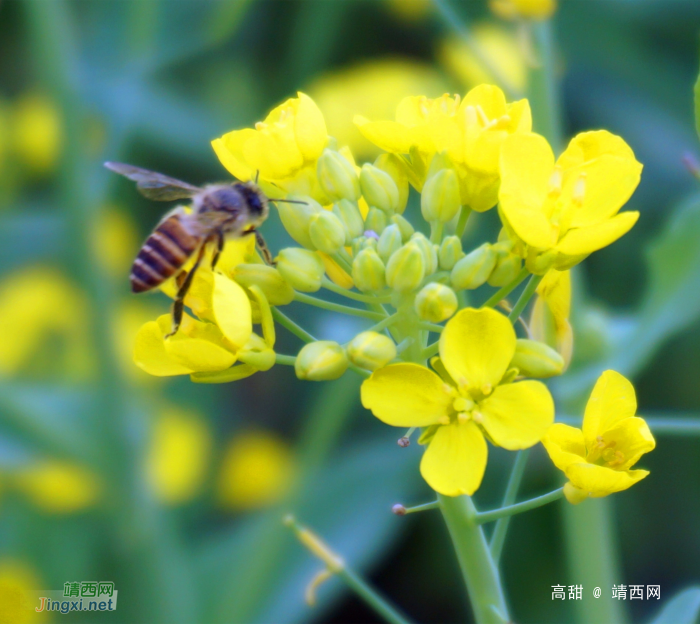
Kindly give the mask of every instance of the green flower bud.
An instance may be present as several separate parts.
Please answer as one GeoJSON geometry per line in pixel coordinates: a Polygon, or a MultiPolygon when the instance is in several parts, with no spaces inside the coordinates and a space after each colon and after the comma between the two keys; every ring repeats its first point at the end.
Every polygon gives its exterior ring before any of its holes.
{"type": "Polygon", "coordinates": [[[303,292],[317,292],[321,287],[321,280],[325,273],[325,268],[322,260],[318,254],[308,250],[295,247],[290,247],[280,251],[277,257],[277,269],[287,283],[296,290],[303,292]]]}
{"type": "Polygon", "coordinates": [[[388,261],[392,254],[402,246],[402,240],[401,233],[397,225],[393,224],[386,227],[379,238],[377,245],[377,251],[384,262],[388,261]]]}
{"type": "Polygon", "coordinates": [[[398,208],[399,200],[399,193],[398,188],[392,177],[387,173],[370,164],[363,164],[360,174],[360,184],[362,193],[369,206],[376,207],[387,213],[392,214],[398,208]]]}
{"type": "Polygon", "coordinates": [[[341,199],[356,201],[360,198],[360,183],[353,164],[338,152],[326,148],[318,160],[317,167],[317,174],[320,186],[331,201],[337,201],[341,199]]]}
{"type": "Polygon", "coordinates": [[[498,256],[495,267],[488,279],[488,284],[492,286],[499,287],[504,286],[512,281],[518,274],[522,267],[522,262],[521,257],[509,252],[504,254],[498,254],[498,256]]]}
{"type": "Polygon", "coordinates": [[[457,213],[461,206],[459,185],[456,173],[451,169],[443,169],[428,179],[423,188],[421,196],[421,212],[426,221],[431,222],[439,221],[445,223],[451,220],[457,213]]]}
{"type": "Polygon", "coordinates": [[[383,170],[391,176],[397,187],[399,195],[398,205],[395,211],[400,214],[404,212],[407,204],[409,193],[409,183],[406,168],[400,157],[395,154],[382,153],[375,161],[374,165],[379,169],[383,170]]]}
{"type": "Polygon", "coordinates": [[[411,241],[395,252],[388,261],[386,269],[386,280],[388,285],[397,292],[408,292],[417,288],[424,278],[426,265],[424,254],[421,250],[417,242],[411,241]]]}
{"type": "Polygon", "coordinates": [[[348,368],[349,362],[345,350],[338,343],[331,341],[317,341],[305,345],[298,354],[295,363],[295,373],[299,379],[315,381],[333,380],[342,376],[348,368]]]}
{"type": "Polygon", "coordinates": [[[293,239],[302,246],[308,249],[315,249],[309,234],[309,228],[311,217],[315,214],[323,210],[320,204],[309,197],[304,196],[293,198],[297,201],[302,201],[306,203],[302,204],[294,204],[283,202],[276,203],[282,224],[293,239]]]}
{"type": "Polygon", "coordinates": [[[414,305],[416,312],[421,319],[434,323],[438,323],[450,317],[456,312],[458,305],[457,297],[454,291],[449,287],[440,283],[433,282],[428,284],[420,290],[416,297],[414,305]]]}
{"type": "Polygon", "coordinates": [[[275,363],[275,353],[259,335],[253,333],[244,347],[238,353],[238,359],[245,364],[252,366],[260,371],[268,371],[275,363]]]}
{"type": "Polygon", "coordinates": [[[451,272],[451,281],[452,285],[456,290],[469,289],[474,289],[484,284],[489,277],[495,266],[497,258],[497,254],[487,242],[468,254],[456,263],[451,272]]]}
{"type": "Polygon", "coordinates": [[[233,272],[233,279],[244,287],[249,287],[256,284],[262,291],[271,306],[285,305],[290,303],[294,298],[294,290],[284,279],[280,273],[276,268],[262,264],[247,264],[243,263],[236,266],[233,272]]]}
{"type": "Polygon", "coordinates": [[[439,263],[439,268],[442,270],[451,270],[455,265],[464,255],[460,238],[456,236],[449,236],[443,239],[443,240],[438,253],[439,263]]]}
{"type": "Polygon", "coordinates": [[[565,366],[565,362],[562,356],[555,350],[544,343],[527,339],[518,339],[516,343],[516,350],[510,366],[519,369],[520,373],[528,377],[541,378],[546,378],[562,374],[565,366]]]}
{"type": "Polygon", "coordinates": [[[368,239],[364,236],[359,236],[352,241],[351,250],[352,248],[352,256],[355,257],[358,255],[361,250],[365,248],[365,244],[368,239]]]}
{"type": "Polygon", "coordinates": [[[391,217],[390,222],[398,226],[402,236],[402,240],[405,244],[411,237],[415,231],[411,223],[401,215],[396,214],[391,217]]]}
{"type": "Polygon", "coordinates": [[[365,231],[373,231],[378,235],[382,233],[388,222],[387,214],[378,208],[372,207],[369,211],[364,223],[365,231]]]}
{"type": "Polygon", "coordinates": [[[424,255],[425,263],[425,275],[430,275],[435,272],[438,266],[438,259],[436,246],[435,246],[421,233],[417,232],[412,235],[410,240],[418,245],[424,255]]]}
{"type": "Polygon", "coordinates": [[[362,216],[356,203],[348,200],[343,199],[334,204],[332,212],[337,216],[344,225],[346,237],[345,244],[350,245],[354,239],[361,235],[364,231],[364,224],[362,216]]]}
{"type": "Polygon", "coordinates": [[[362,368],[373,371],[383,367],[396,357],[397,353],[395,343],[388,336],[372,331],[367,331],[359,334],[354,338],[350,342],[346,347],[347,354],[351,362],[362,368]]]}
{"type": "Polygon", "coordinates": [[[352,269],[352,276],[356,287],[363,292],[375,292],[384,289],[386,285],[385,270],[385,266],[377,252],[372,247],[361,250],[353,260],[352,269]]]}
{"type": "Polygon", "coordinates": [[[331,212],[324,210],[312,216],[310,223],[309,230],[311,240],[316,249],[328,254],[333,254],[340,250],[344,245],[345,241],[345,230],[343,224],[337,216],[331,212]]]}

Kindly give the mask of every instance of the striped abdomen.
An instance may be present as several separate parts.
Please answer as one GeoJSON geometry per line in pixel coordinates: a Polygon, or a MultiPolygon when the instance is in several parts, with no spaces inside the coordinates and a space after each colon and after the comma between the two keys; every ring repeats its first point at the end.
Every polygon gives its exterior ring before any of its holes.
{"type": "Polygon", "coordinates": [[[168,278],[177,273],[202,242],[201,237],[191,235],[181,223],[179,214],[174,214],[160,223],[145,242],[132,266],[130,277],[131,286],[134,293],[138,293],[150,290],[158,286],[168,278]]]}

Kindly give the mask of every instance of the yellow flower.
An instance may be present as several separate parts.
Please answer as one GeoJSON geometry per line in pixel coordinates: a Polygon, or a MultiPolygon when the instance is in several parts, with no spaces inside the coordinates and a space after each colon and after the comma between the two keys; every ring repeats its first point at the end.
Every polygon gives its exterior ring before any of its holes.
{"type": "Polygon", "coordinates": [[[532,338],[551,346],[563,357],[566,368],[570,364],[573,353],[573,331],[569,321],[571,304],[571,280],[570,271],[561,271],[551,270],[544,277],[537,288],[537,295],[532,310],[529,323],[529,327],[532,338]]]}
{"type": "Polygon", "coordinates": [[[94,505],[100,494],[101,487],[95,476],[87,470],[79,466],[58,461],[48,460],[36,463],[20,469],[12,474],[11,481],[17,489],[22,491],[39,507],[48,512],[57,514],[77,512],[94,505]]]}
{"type": "Polygon", "coordinates": [[[612,243],[632,228],[639,216],[638,212],[617,213],[632,194],[639,183],[642,165],[637,162],[631,149],[622,139],[606,131],[584,132],[573,138],[564,152],[556,161],[549,145],[543,137],[535,134],[510,135],[503,143],[500,160],[501,182],[499,197],[499,211],[509,234],[527,246],[523,251],[529,270],[542,276],[549,268],[569,269],[591,253],[612,243]]]}
{"type": "Polygon", "coordinates": [[[410,181],[417,190],[422,190],[431,161],[436,154],[444,153],[458,174],[462,204],[481,212],[493,207],[497,200],[499,181],[499,160],[500,146],[508,135],[531,132],[531,116],[529,104],[526,99],[508,104],[502,91],[496,86],[480,85],[467,93],[464,99],[446,94],[437,99],[415,96],[406,98],[398,105],[395,121],[371,121],[359,115],[355,117],[355,122],[365,137],[387,152],[410,155],[410,181]]]}
{"type": "Polygon", "coordinates": [[[429,443],[421,462],[421,473],[430,486],[439,493],[450,496],[474,493],[480,485],[486,465],[487,455],[486,437],[496,445],[511,450],[527,448],[539,442],[554,419],[554,403],[545,385],[532,380],[510,383],[504,378],[516,349],[516,332],[504,316],[492,309],[465,309],[458,313],[446,325],[439,342],[440,358],[433,363],[441,376],[424,367],[410,363],[393,364],[376,371],[362,384],[361,395],[363,405],[382,421],[394,426],[409,427],[427,427],[420,440],[429,443]]]}
{"type": "Polygon", "coordinates": [[[426,18],[429,14],[432,7],[431,0],[385,0],[389,9],[395,16],[404,21],[409,23],[416,22],[426,18]]]}
{"type": "Polygon", "coordinates": [[[490,9],[498,16],[508,19],[522,18],[536,20],[544,20],[550,17],[555,11],[557,7],[557,0],[490,0],[490,9]]]}
{"type": "Polygon", "coordinates": [[[259,171],[259,181],[273,183],[289,193],[309,195],[320,201],[325,198],[316,180],[316,162],[329,141],[323,114],[310,97],[300,92],[297,98],[291,98],[272,110],[263,122],[258,122],[254,129],[248,128],[230,132],[212,141],[212,145],[223,166],[235,177],[243,181],[254,179],[259,171]]]}
{"type": "Polygon", "coordinates": [[[288,445],[272,432],[257,430],[239,434],[230,441],[225,450],[217,486],[219,503],[226,508],[248,510],[263,507],[280,500],[291,484],[296,466],[292,453],[288,445]]]}
{"type": "Polygon", "coordinates": [[[26,94],[17,101],[12,122],[14,149],[22,162],[33,172],[40,174],[45,174],[51,171],[56,164],[62,147],[63,139],[63,129],[59,111],[53,102],[39,94],[26,94]]]}
{"type": "Polygon", "coordinates": [[[203,419],[196,414],[171,406],[163,410],[154,423],[150,450],[147,461],[147,473],[151,484],[158,499],[168,504],[180,504],[193,498],[203,484],[212,443],[211,433],[203,419]]]}
{"type": "Polygon", "coordinates": [[[3,557],[0,561],[0,624],[27,624],[41,620],[35,609],[38,603],[34,603],[29,592],[34,592],[40,589],[40,582],[32,569],[23,562],[3,557]]]}
{"type": "Polygon", "coordinates": [[[95,256],[98,260],[104,272],[114,279],[123,280],[129,269],[139,249],[140,237],[133,219],[123,210],[112,207],[107,207],[100,212],[91,240],[95,256]]]}
{"type": "Polygon", "coordinates": [[[575,504],[589,497],[602,497],[628,488],[649,474],[647,470],[631,469],[641,456],[655,448],[655,441],[645,421],[635,415],[637,405],[634,388],[625,377],[610,369],[600,376],[586,405],[582,430],[559,423],[552,425],[542,441],[553,462],[570,479],[564,492],[568,500],[575,504]]]}

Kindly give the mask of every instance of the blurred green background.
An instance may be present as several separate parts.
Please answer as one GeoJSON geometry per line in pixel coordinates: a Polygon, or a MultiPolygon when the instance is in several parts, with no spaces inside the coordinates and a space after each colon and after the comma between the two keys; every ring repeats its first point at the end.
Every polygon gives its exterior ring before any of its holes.
{"type": "MultiPolygon", "coordinates": [[[[61,589],[66,581],[113,580],[120,594],[116,613],[53,615],[53,622],[375,622],[375,617],[334,578],[319,589],[315,608],[304,605],[304,588],[320,566],[280,523],[284,512],[293,511],[418,622],[471,621],[462,583],[442,519],[434,512],[400,519],[390,513],[392,503],[424,503],[430,492],[418,475],[419,447],[397,447],[397,435],[359,406],[359,378],[318,384],[298,382],[290,368],[279,366],[235,384],[197,386],[186,378],[152,379],[131,363],[132,339],[141,324],[168,309],[165,295],[132,296],[127,281],[130,262],[165,207],[141,198],[130,184],[102,169],[104,159],[129,162],[197,183],[228,179],[209,143],[231,129],[250,126],[276,104],[302,90],[314,98],[325,114],[330,134],[351,147],[360,162],[375,155],[351,124],[352,114],[388,119],[404,95],[460,92],[491,78],[429,2],[404,0],[171,1],[161,0],[15,0],[0,3],[0,622],[39,621],[47,615],[2,611],[6,588],[61,589]]],[[[700,410],[700,202],[698,183],[681,159],[700,150],[693,123],[692,85],[696,76],[700,5],[694,0],[564,0],[553,21],[564,133],[604,127],[624,137],[645,167],[640,186],[628,206],[642,215],[633,232],[575,269],[575,360],[568,374],[551,384],[560,413],[576,416],[598,372],[611,367],[635,379],[641,414],[655,419],[690,418],[700,410]]],[[[657,436],[658,448],[641,462],[652,476],[602,507],[591,501],[574,509],[561,502],[513,519],[501,566],[517,622],[593,621],[585,606],[551,601],[551,585],[585,583],[577,551],[601,552],[617,584],[660,584],[662,602],[636,601],[623,605],[630,622],[648,621],[672,594],[700,581],[700,440],[689,419],[686,434],[657,436]],[[611,540],[581,521],[597,511],[610,515],[611,540]]],[[[527,93],[527,56],[514,25],[491,17],[484,0],[450,3],[490,58],[518,89],[527,93]]],[[[494,449],[476,504],[485,509],[498,506],[514,456],[494,449]]],[[[558,476],[540,446],[531,453],[521,496],[556,488],[558,476]]],[[[344,339],[363,326],[304,309],[303,321],[313,334],[344,339]]],[[[274,252],[291,243],[274,212],[262,230],[274,252]]],[[[487,214],[468,238],[473,243],[495,232],[495,214],[487,214]]],[[[281,353],[296,352],[298,340],[280,328],[277,346],[281,353]]],[[[584,603],[592,603],[591,587],[584,586],[584,603]]],[[[294,303],[288,314],[302,321],[294,303]]]]}

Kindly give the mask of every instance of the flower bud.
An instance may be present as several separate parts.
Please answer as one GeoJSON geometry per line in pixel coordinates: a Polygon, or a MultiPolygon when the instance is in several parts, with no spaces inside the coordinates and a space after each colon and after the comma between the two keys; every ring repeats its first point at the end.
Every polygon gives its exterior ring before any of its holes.
{"type": "Polygon", "coordinates": [[[321,280],[325,273],[325,267],[321,258],[317,253],[308,250],[295,247],[290,247],[280,251],[277,257],[277,269],[287,283],[296,290],[303,292],[317,292],[321,287],[321,280]]]}
{"type": "Polygon", "coordinates": [[[436,246],[435,246],[421,233],[418,232],[413,234],[410,240],[418,245],[424,255],[425,263],[425,275],[430,275],[435,272],[438,266],[438,259],[436,246]]]}
{"type": "Polygon", "coordinates": [[[452,285],[456,290],[469,289],[474,289],[484,284],[495,267],[497,255],[487,242],[468,254],[456,263],[451,272],[451,281],[452,285]]]}
{"type": "Polygon", "coordinates": [[[320,186],[332,202],[342,199],[357,201],[360,196],[360,183],[353,164],[338,152],[326,148],[318,159],[317,168],[317,173],[320,186]]]}
{"type": "Polygon", "coordinates": [[[411,223],[401,215],[396,214],[391,217],[390,222],[398,226],[402,236],[402,240],[405,244],[411,237],[415,231],[411,223]]]}
{"type": "Polygon", "coordinates": [[[253,333],[246,344],[238,353],[238,359],[242,362],[251,366],[260,371],[268,371],[275,363],[275,353],[259,335],[253,333]]]}
{"type": "Polygon", "coordinates": [[[564,486],[564,494],[568,502],[574,505],[579,504],[584,501],[589,497],[589,493],[583,490],[572,485],[571,482],[567,482],[564,486]]]}
{"type": "Polygon", "coordinates": [[[359,334],[349,342],[346,348],[348,356],[351,362],[362,368],[373,371],[384,366],[396,357],[397,354],[395,342],[386,335],[371,331],[367,331],[359,334]]]}
{"type": "Polygon", "coordinates": [[[302,204],[281,202],[274,204],[276,205],[283,225],[294,241],[308,249],[315,249],[309,234],[309,228],[311,217],[315,214],[321,212],[323,209],[319,203],[309,197],[303,196],[294,200],[306,202],[302,204]]]}
{"type": "Polygon", "coordinates": [[[424,185],[421,196],[421,212],[426,221],[431,222],[437,221],[443,223],[450,221],[457,213],[461,206],[459,185],[456,173],[451,169],[442,169],[430,178],[424,185]]]}
{"type": "Polygon", "coordinates": [[[376,250],[369,247],[360,251],[354,259],[352,267],[352,275],[355,285],[360,291],[367,292],[374,292],[382,290],[386,285],[385,270],[385,266],[376,250]]]}
{"type": "Polygon", "coordinates": [[[398,206],[395,211],[400,214],[404,212],[407,204],[409,193],[409,184],[405,166],[400,157],[395,154],[382,153],[375,161],[374,165],[391,176],[397,187],[399,196],[398,206]]]}
{"type": "Polygon", "coordinates": [[[388,223],[387,214],[375,207],[371,207],[364,222],[365,231],[370,231],[374,232],[378,235],[382,233],[388,223]]]}
{"type": "Polygon", "coordinates": [[[276,268],[262,264],[247,264],[243,263],[236,266],[233,272],[233,276],[234,280],[245,287],[256,285],[260,288],[270,305],[285,305],[290,303],[294,298],[294,292],[292,288],[284,279],[280,273],[276,268]]]}
{"type": "Polygon", "coordinates": [[[386,280],[388,285],[397,292],[408,292],[418,287],[425,275],[425,263],[424,255],[416,241],[411,241],[395,252],[388,261],[386,269],[386,280]]]}
{"type": "Polygon", "coordinates": [[[456,312],[458,305],[457,297],[454,291],[449,287],[440,283],[433,282],[428,284],[420,290],[416,297],[414,305],[416,312],[421,319],[431,322],[438,323],[450,317],[456,312]]]}
{"type": "Polygon", "coordinates": [[[515,354],[511,362],[510,366],[519,369],[520,373],[528,377],[541,378],[546,378],[562,374],[564,370],[565,364],[563,357],[556,351],[544,343],[538,341],[527,339],[517,339],[515,354]]]}
{"type": "Polygon", "coordinates": [[[439,263],[439,268],[442,270],[452,270],[455,265],[464,255],[461,240],[459,237],[453,235],[447,237],[443,240],[438,253],[439,263]]]}
{"type": "Polygon", "coordinates": [[[356,257],[362,249],[364,249],[366,245],[365,244],[368,240],[366,236],[361,236],[354,239],[351,246],[352,252],[352,257],[356,257]]]}
{"type": "Polygon", "coordinates": [[[364,231],[364,224],[362,216],[356,203],[345,199],[334,204],[332,212],[340,219],[345,229],[345,244],[350,245],[354,239],[361,235],[364,231]]]}
{"type": "Polygon", "coordinates": [[[342,376],[348,367],[349,361],[344,349],[338,343],[331,341],[317,341],[305,345],[298,354],[295,363],[295,373],[299,379],[315,381],[333,380],[342,376]]]}
{"type": "Polygon", "coordinates": [[[392,254],[402,246],[402,240],[401,233],[397,225],[393,224],[386,227],[382,233],[377,244],[377,251],[384,262],[388,261],[392,254]]]}
{"type": "Polygon", "coordinates": [[[499,287],[504,286],[512,281],[518,274],[522,267],[522,262],[520,257],[510,252],[503,254],[498,254],[496,265],[488,279],[488,284],[495,287],[499,287]]]}
{"type": "Polygon", "coordinates": [[[343,246],[345,242],[345,231],[343,224],[337,216],[331,212],[324,210],[312,216],[309,228],[309,232],[312,242],[316,249],[328,254],[333,254],[339,251],[343,246]]]}
{"type": "Polygon", "coordinates": [[[389,174],[374,166],[369,164],[363,164],[360,174],[360,183],[362,194],[369,205],[378,208],[387,213],[392,214],[397,210],[399,202],[399,193],[397,185],[389,174]]]}

